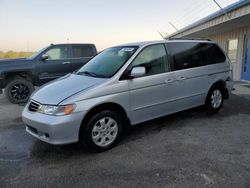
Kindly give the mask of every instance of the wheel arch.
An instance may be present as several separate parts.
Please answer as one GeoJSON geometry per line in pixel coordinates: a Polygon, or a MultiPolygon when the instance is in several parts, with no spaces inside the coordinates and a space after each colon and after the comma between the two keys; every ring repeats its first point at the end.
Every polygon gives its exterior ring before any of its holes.
{"type": "Polygon", "coordinates": [[[229,95],[228,91],[226,87],[226,82],[223,80],[219,80],[215,81],[212,85],[211,83],[210,90],[209,88],[207,95],[214,87],[218,87],[222,89],[223,98],[226,99],[228,99],[229,95]]]}
{"type": "Polygon", "coordinates": [[[84,117],[81,123],[81,126],[79,132],[79,137],[80,137],[84,126],[90,119],[94,115],[99,112],[106,110],[110,110],[115,112],[122,116],[124,122],[124,127],[125,129],[130,127],[131,124],[126,111],[125,110],[122,106],[116,103],[111,102],[107,102],[105,103],[99,104],[96,106],[95,106],[88,111],[84,117]]]}
{"type": "Polygon", "coordinates": [[[23,78],[23,79],[27,80],[32,83],[33,83],[32,74],[30,71],[19,71],[17,72],[8,72],[4,73],[6,82],[6,84],[11,80],[14,78],[19,77],[23,78]]]}

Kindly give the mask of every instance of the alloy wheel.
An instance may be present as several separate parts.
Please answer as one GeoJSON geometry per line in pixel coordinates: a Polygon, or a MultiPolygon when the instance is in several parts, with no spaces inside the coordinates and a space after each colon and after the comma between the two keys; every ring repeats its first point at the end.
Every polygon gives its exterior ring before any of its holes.
{"type": "Polygon", "coordinates": [[[91,137],[93,141],[96,145],[101,147],[105,147],[113,143],[116,138],[118,134],[118,125],[116,121],[113,118],[109,117],[105,117],[97,121],[92,130],[91,137]]]}
{"type": "Polygon", "coordinates": [[[217,90],[214,90],[211,96],[211,104],[214,109],[219,108],[222,102],[222,94],[220,90],[216,89],[217,90]]]}
{"type": "Polygon", "coordinates": [[[23,100],[28,98],[29,96],[29,89],[26,85],[21,83],[16,83],[18,84],[13,85],[11,89],[10,90],[10,94],[14,99],[19,100],[23,100]]]}

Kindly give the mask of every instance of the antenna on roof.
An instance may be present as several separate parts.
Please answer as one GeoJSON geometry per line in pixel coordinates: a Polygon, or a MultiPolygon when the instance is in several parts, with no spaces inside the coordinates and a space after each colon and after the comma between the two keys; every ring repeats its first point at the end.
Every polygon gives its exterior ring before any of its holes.
{"type": "Polygon", "coordinates": [[[177,27],[172,23],[170,21],[169,24],[177,31],[178,31],[177,27]]]}
{"type": "Polygon", "coordinates": [[[230,19],[231,17],[220,5],[216,0],[213,0],[214,3],[219,7],[221,11],[223,11],[226,16],[230,19]]]}

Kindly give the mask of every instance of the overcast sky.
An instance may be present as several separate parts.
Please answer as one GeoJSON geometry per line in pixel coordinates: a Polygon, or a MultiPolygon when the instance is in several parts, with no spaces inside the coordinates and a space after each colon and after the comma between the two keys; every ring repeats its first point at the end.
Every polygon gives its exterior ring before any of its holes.
{"type": "MultiPolygon", "coordinates": [[[[174,32],[174,29],[170,26],[169,22],[173,23],[178,29],[183,27],[219,9],[212,0],[121,0],[42,0],[0,0],[0,51],[14,50],[17,51],[35,51],[51,43],[78,42],[78,43],[91,42],[97,45],[98,51],[107,47],[118,44],[136,41],[153,40],[157,40],[161,38],[157,31],[161,31],[164,34],[174,32]]],[[[217,0],[224,7],[238,0],[217,0]]]]}

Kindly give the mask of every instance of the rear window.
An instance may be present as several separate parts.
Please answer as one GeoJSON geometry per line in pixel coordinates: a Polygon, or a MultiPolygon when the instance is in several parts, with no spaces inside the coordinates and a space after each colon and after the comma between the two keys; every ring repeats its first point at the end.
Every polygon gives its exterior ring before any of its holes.
{"type": "Polygon", "coordinates": [[[72,48],[73,56],[74,58],[87,57],[91,57],[95,55],[95,53],[93,47],[90,45],[79,45],[77,46],[73,46],[72,48]]]}
{"type": "Polygon", "coordinates": [[[179,42],[175,43],[167,43],[166,45],[168,53],[171,56],[174,69],[175,70],[179,70],[191,68],[208,65],[212,64],[221,63],[225,62],[225,56],[221,49],[215,44],[209,43],[184,42],[179,42]]]}
{"type": "Polygon", "coordinates": [[[203,44],[202,48],[201,49],[202,53],[203,51],[204,57],[204,61],[206,65],[214,64],[218,63],[222,63],[225,62],[226,58],[224,54],[220,48],[215,44],[207,43],[208,44],[203,44]]]}

